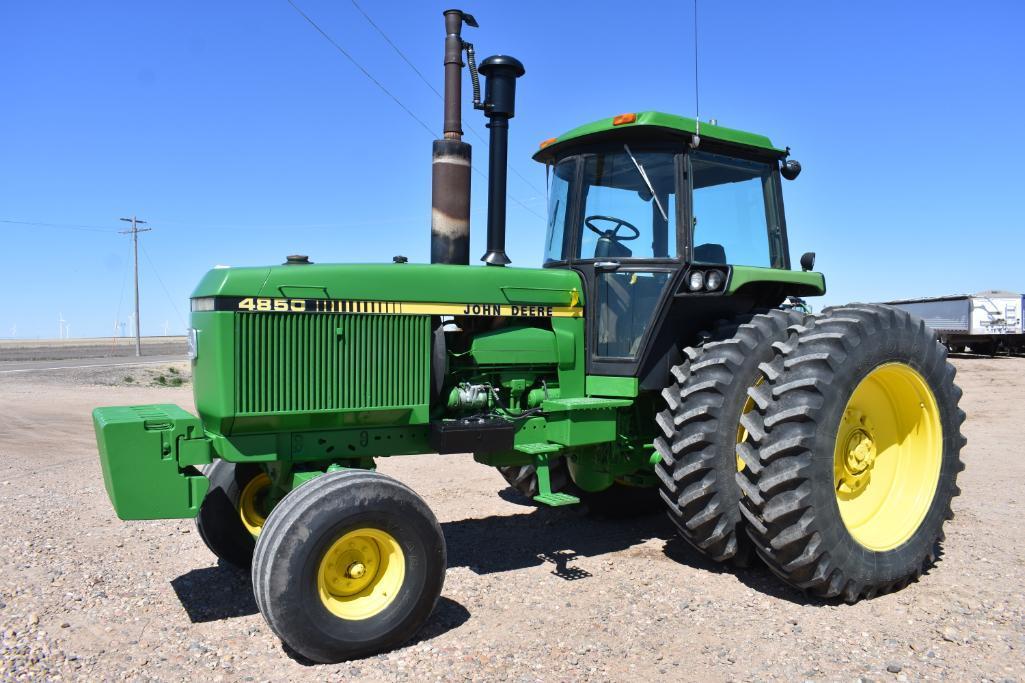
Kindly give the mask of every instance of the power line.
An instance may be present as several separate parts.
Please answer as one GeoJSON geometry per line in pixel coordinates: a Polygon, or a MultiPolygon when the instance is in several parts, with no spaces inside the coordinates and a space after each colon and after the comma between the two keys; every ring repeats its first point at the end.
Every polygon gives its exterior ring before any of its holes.
{"type": "Polygon", "coordinates": [[[395,51],[420,78],[438,97],[443,99],[442,95],[434,86],[403,52],[371,18],[355,0],[351,0],[353,5],[367,21],[395,51]]]}
{"type": "Polygon", "coordinates": [[[98,232],[112,234],[118,231],[107,228],[95,226],[70,224],[61,224],[31,221],[24,221],[5,219],[0,219],[0,223],[38,227],[94,232],[98,232]]]}
{"type": "MultiPolygon", "coordinates": [[[[351,0],[352,4],[366,20],[407,64],[437,97],[444,101],[444,97],[404,53],[373,20],[363,9],[356,0],[351,0]]],[[[509,164],[509,169],[526,184],[540,194],[540,189],[513,166],[509,164]]],[[[477,130],[471,123],[461,121],[482,144],[488,144],[487,140],[477,130]]]]}
{"type": "Polygon", "coordinates": [[[305,13],[291,0],[287,0],[288,4],[315,29],[334,47],[364,74],[370,80],[387,95],[401,108],[433,137],[438,137],[436,133],[422,120],[418,117],[380,82],[348,52],[328,34],[311,18],[305,13]]]}
{"type": "MultiPolygon", "coordinates": [[[[370,80],[385,93],[401,108],[434,138],[439,137],[423,120],[418,117],[381,83],[347,51],[339,44],[312,19],[297,6],[293,0],[286,0],[291,7],[315,29],[334,47],[353,64],[370,80]]],[[[508,195],[512,200],[537,218],[544,220],[544,217],[540,215],[514,196],[508,195]]],[[[476,167],[471,167],[485,178],[488,178],[485,174],[476,167]]],[[[398,50],[390,40],[388,42],[398,50]]]]}
{"type": "Polygon", "coordinates": [[[152,271],[162,288],[169,301],[174,309],[179,320],[184,326],[188,326],[177,304],[161,278],[154,262],[143,245],[142,248],[143,253],[148,263],[150,264],[152,271]]]}

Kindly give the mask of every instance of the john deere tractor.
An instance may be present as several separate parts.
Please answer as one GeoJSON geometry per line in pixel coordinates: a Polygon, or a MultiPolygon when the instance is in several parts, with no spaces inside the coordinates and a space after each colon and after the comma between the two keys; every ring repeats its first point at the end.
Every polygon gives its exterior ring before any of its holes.
{"type": "Polygon", "coordinates": [[[549,205],[541,268],[511,268],[504,248],[506,140],[521,63],[504,55],[482,61],[486,97],[474,97],[490,123],[488,239],[483,266],[468,265],[470,147],[460,139],[459,84],[464,49],[477,69],[459,29],[473,18],[454,9],[446,14],[446,137],[434,143],[432,263],[328,264],[296,255],[280,266],[213,269],[197,285],[191,300],[190,350],[197,416],[171,404],[97,408],[93,414],[105,484],[117,515],[125,520],[194,517],[202,540],[220,560],[251,570],[256,603],[271,629],[296,652],[321,663],[363,656],[401,645],[425,623],[439,598],[446,570],[446,542],[433,512],[411,488],[374,470],[376,459],[410,454],[471,453],[541,505],[591,504],[626,513],[660,499],[683,539],[714,560],[742,565],[758,558],[785,582],[815,596],[853,601],[900,588],[920,575],[936,557],[961,465],[960,394],[943,347],[920,319],[892,307],[858,304],[826,309],[816,316],[780,307],[788,298],[822,295],[826,285],[810,253],[792,270],[780,186],[801,168],[766,137],[664,113],[638,112],[604,118],[543,142],[533,158],[547,168],[549,205]]]}

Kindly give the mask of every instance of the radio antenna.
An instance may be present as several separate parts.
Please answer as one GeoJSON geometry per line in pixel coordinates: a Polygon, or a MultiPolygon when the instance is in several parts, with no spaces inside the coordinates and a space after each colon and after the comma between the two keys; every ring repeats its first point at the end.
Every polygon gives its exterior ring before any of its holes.
{"type": "Polygon", "coordinates": [[[698,0],[693,0],[694,20],[693,28],[694,36],[694,76],[695,98],[695,134],[691,144],[692,148],[697,148],[700,143],[700,112],[699,89],[698,50],[698,0]]]}

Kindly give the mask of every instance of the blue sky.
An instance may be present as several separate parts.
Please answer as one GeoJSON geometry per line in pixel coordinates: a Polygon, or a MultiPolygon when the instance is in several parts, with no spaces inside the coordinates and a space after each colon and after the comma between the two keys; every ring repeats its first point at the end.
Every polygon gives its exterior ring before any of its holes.
{"type": "MultiPolygon", "coordinates": [[[[117,218],[136,213],[154,229],[142,237],[143,334],[180,333],[186,325],[188,292],[214,264],[251,265],[281,262],[287,253],[308,253],[315,262],[384,262],[397,252],[426,262],[429,250],[431,136],[313,30],[285,1],[66,3],[9,0],[0,6],[0,279],[8,298],[0,313],[0,336],[55,337],[61,312],[76,336],[110,335],[115,319],[127,320],[131,305],[129,242],[117,218]]],[[[831,290],[821,304],[1001,288],[1025,292],[1024,219],[1025,4],[1017,2],[775,3],[702,1],[700,5],[701,115],[725,125],[767,134],[779,146],[789,145],[805,170],[798,180],[784,185],[792,257],[813,249],[831,290]]],[[[466,32],[481,57],[508,52],[525,62],[511,136],[512,173],[509,209],[509,253],[516,266],[539,265],[543,240],[544,170],[529,159],[539,141],[591,120],[623,112],[653,109],[690,115],[694,113],[692,4],[683,2],[480,2],[463,5],[482,25],[466,32]]],[[[295,1],[435,131],[441,127],[441,103],[348,0],[295,1]]],[[[440,90],[443,3],[360,0],[361,6],[440,90]]],[[[474,175],[472,258],[484,252],[486,189],[483,177],[474,175]]],[[[469,133],[478,168],[487,168],[486,145],[469,133]]],[[[484,136],[483,118],[467,106],[464,116],[484,136]]]]}

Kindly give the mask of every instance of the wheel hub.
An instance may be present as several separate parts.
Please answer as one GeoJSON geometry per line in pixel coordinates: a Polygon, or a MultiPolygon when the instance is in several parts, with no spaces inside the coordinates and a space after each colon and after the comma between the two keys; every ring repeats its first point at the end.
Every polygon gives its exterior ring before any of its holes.
{"type": "Polygon", "coordinates": [[[326,581],[330,593],[339,596],[355,595],[367,587],[373,580],[380,562],[380,553],[376,542],[371,538],[364,536],[352,536],[334,547],[325,560],[329,563],[326,568],[326,581]]]}
{"type": "Polygon", "coordinates": [[[866,416],[857,410],[848,409],[844,415],[841,427],[842,433],[846,433],[843,443],[842,471],[838,473],[838,491],[849,494],[858,493],[870,480],[872,468],[878,455],[878,450],[872,426],[866,416]]]}

